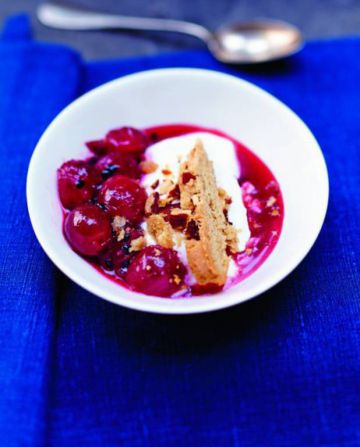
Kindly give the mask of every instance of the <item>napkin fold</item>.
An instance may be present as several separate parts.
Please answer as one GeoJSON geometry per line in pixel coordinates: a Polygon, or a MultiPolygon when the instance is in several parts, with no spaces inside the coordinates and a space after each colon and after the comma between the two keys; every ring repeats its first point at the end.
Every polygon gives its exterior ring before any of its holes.
{"type": "Polygon", "coordinates": [[[286,61],[270,65],[237,69],[218,64],[207,52],[197,51],[131,59],[85,63],[74,50],[59,45],[39,43],[31,39],[27,19],[20,15],[5,25],[0,45],[0,172],[2,190],[0,238],[0,446],[108,446],[257,446],[354,446],[360,443],[360,408],[358,394],[360,370],[360,291],[359,261],[360,183],[360,89],[359,38],[352,38],[310,42],[300,54],[286,61]],[[111,79],[140,70],[171,66],[190,66],[229,72],[255,83],[288,104],[311,128],[323,149],[329,170],[331,192],[328,214],[319,239],[303,263],[283,282],[258,298],[235,308],[211,314],[185,317],[155,316],[127,310],[102,301],[81,289],[58,272],[38,245],[30,225],[26,209],[25,182],[28,163],[38,138],[57,113],[80,94],[111,79]]]}

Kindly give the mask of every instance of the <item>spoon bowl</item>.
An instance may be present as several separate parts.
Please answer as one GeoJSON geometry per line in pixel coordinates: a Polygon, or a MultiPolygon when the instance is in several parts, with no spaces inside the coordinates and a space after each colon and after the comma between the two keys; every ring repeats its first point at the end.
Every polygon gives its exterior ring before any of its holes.
{"type": "Polygon", "coordinates": [[[280,59],[293,54],[300,50],[302,46],[302,39],[301,34],[297,28],[285,22],[265,19],[256,21],[240,23],[231,25],[221,28],[213,34],[208,44],[210,50],[218,60],[225,63],[236,64],[260,63],[280,59]]]}

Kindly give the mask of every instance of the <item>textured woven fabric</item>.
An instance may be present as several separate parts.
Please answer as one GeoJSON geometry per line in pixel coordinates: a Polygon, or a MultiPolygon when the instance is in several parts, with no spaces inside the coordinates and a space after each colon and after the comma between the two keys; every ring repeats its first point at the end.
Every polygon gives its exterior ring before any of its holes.
{"type": "Polygon", "coordinates": [[[358,38],[309,43],[302,53],[288,61],[265,67],[229,69],[217,63],[206,52],[190,52],[120,61],[85,63],[69,48],[32,42],[24,18],[16,18],[6,26],[0,48],[0,173],[2,189],[0,237],[0,445],[8,447],[31,446],[77,447],[82,446],[170,447],[175,446],[237,447],[282,446],[360,446],[360,280],[359,276],[360,220],[360,66],[359,62],[360,42],[358,38]],[[262,87],[289,105],[312,129],[324,152],[330,175],[330,203],[325,225],[315,246],[301,265],[283,282],[257,299],[231,309],[206,315],[183,317],[155,316],[127,310],[102,301],[81,289],[58,272],[38,245],[28,219],[25,195],[25,177],[32,150],[46,126],[62,108],[81,93],[113,78],[144,69],[170,66],[187,66],[229,71],[262,87]]]}

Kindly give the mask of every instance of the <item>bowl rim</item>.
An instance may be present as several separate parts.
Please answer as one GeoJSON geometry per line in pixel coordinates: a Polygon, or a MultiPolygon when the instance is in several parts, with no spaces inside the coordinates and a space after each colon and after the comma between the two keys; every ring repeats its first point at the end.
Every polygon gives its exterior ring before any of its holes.
{"type": "MultiPolygon", "coordinates": [[[[266,91],[250,82],[229,74],[207,69],[174,67],[172,68],[162,68],[147,70],[123,76],[105,83],[83,94],[67,105],[51,122],[42,134],[36,145],[30,160],[26,182],[26,197],[29,216],[36,237],[45,253],[61,272],[77,284],[92,294],[113,303],[130,309],[159,314],[171,314],[178,315],[203,313],[223,309],[237,305],[256,297],[265,292],[283,280],[300,264],[310,251],[319,235],[325,219],[329,198],[329,181],[328,172],[324,156],[316,139],[304,121],[284,103],[266,91]],[[297,256],[293,259],[291,264],[286,263],[266,281],[262,281],[260,286],[254,287],[251,292],[240,296],[233,295],[226,300],[217,300],[206,302],[197,297],[198,304],[191,307],[183,307],[177,304],[183,301],[179,299],[173,300],[152,296],[152,301],[146,299],[147,295],[140,295],[145,299],[141,301],[133,301],[120,295],[116,298],[104,294],[100,286],[87,284],[80,274],[68,267],[63,259],[57,255],[56,249],[49,244],[39,229],[37,220],[36,205],[31,193],[32,187],[32,180],[35,174],[38,161],[38,149],[61,118],[74,108],[78,107],[91,96],[101,95],[102,91],[109,89],[118,84],[123,84],[140,81],[159,76],[166,75],[175,76],[180,75],[203,76],[238,84],[238,86],[258,94],[282,107],[292,118],[299,122],[312,141],[321,169],[321,176],[325,194],[321,212],[318,217],[318,222],[307,245],[302,250],[298,250],[297,256]],[[166,301],[171,301],[172,305],[164,307],[160,303],[166,301]],[[154,305],[154,299],[158,300],[159,305],[154,305]]],[[[221,292],[215,295],[221,297],[221,292]]]]}

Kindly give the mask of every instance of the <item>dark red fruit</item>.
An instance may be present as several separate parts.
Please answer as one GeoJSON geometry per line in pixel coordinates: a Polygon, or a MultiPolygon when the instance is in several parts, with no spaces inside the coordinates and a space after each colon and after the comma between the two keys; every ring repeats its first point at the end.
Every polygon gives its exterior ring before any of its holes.
{"type": "Polygon", "coordinates": [[[132,257],[137,253],[130,251],[132,241],[145,235],[141,227],[130,227],[128,226],[124,228],[125,234],[122,240],[113,239],[106,249],[99,256],[99,261],[104,269],[110,271],[115,270],[115,273],[122,278],[126,272],[132,257]]]}
{"type": "Polygon", "coordinates": [[[194,221],[196,220],[190,220],[187,225],[185,230],[185,234],[187,238],[187,239],[200,240],[199,229],[197,223],[194,221]]]}
{"type": "Polygon", "coordinates": [[[92,204],[85,204],[79,206],[71,211],[66,218],[64,228],[65,236],[74,250],[83,255],[88,256],[96,256],[104,249],[111,239],[111,231],[110,220],[106,213],[97,206],[92,204]]]}
{"type": "Polygon", "coordinates": [[[133,178],[139,177],[139,172],[138,165],[135,159],[125,153],[118,153],[114,152],[106,155],[97,161],[95,168],[100,175],[103,180],[104,180],[115,174],[121,174],[133,178]]]}
{"type": "Polygon", "coordinates": [[[145,248],[141,251],[132,259],[125,277],[126,282],[135,290],[144,294],[165,297],[171,296],[180,290],[184,284],[184,280],[186,273],[186,268],[179,259],[178,255],[174,250],[165,248],[159,245],[153,245],[145,248]]]}
{"type": "Polygon", "coordinates": [[[175,230],[182,231],[184,230],[187,224],[188,216],[187,214],[178,214],[174,215],[170,214],[166,216],[165,215],[165,220],[170,223],[170,224],[175,230]]]}
{"type": "Polygon", "coordinates": [[[184,172],[182,175],[182,182],[185,184],[189,182],[191,180],[197,179],[196,178],[192,173],[188,172],[184,172]]]}
{"type": "Polygon", "coordinates": [[[98,202],[103,205],[108,212],[113,216],[119,215],[125,217],[130,223],[140,223],[144,215],[144,210],[146,198],[145,190],[134,180],[128,177],[121,175],[116,175],[107,179],[101,188],[98,197],[98,202]]]}
{"type": "Polygon", "coordinates": [[[74,208],[74,207],[90,200],[93,194],[94,184],[95,180],[86,161],[80,160],[71,160],[65,163],[57,170],[58,189],[61,202],[64,207],[70,209],[74,208]]]}
{"type": "Polygon", "coordinates": [[[118,273],[122,273],[123,269],[128,267],[130,262],[131,254],[129,253],[130,243],[125,241],[118,242],[120,241],[113,240],[104,251],[101,252],[98,258],[100,264],[105,270],[110,271],[114,271],[114,270],[118,273]]]}
{"type": "Polygon", "coordinates": [[[109,146],[107,142],[103,139],[99,140],[95,140],[89,141],[85,143],[89,150],[93,152],[95,155],[100,156],[104,155],[109,152],[109,146]]]}
{"type": "Polygon", "coordinates": [[[195,284],[191,287],[191,291],[193,295],[197,295],[214,294],[218,293],[222,291],[224,286],[212,283],[209,283],[205,285],[195,284]]]}
{"type": "Polygon", "coordinates": [[[131,127],[124,127],[112,130],[108,132],[105,139],[107,144],[111,147],[111,149],[116,151],[133,152],[138,153],[144,151],[149,144],[149,141],[145,133],[141,131],[131,127]]]}

